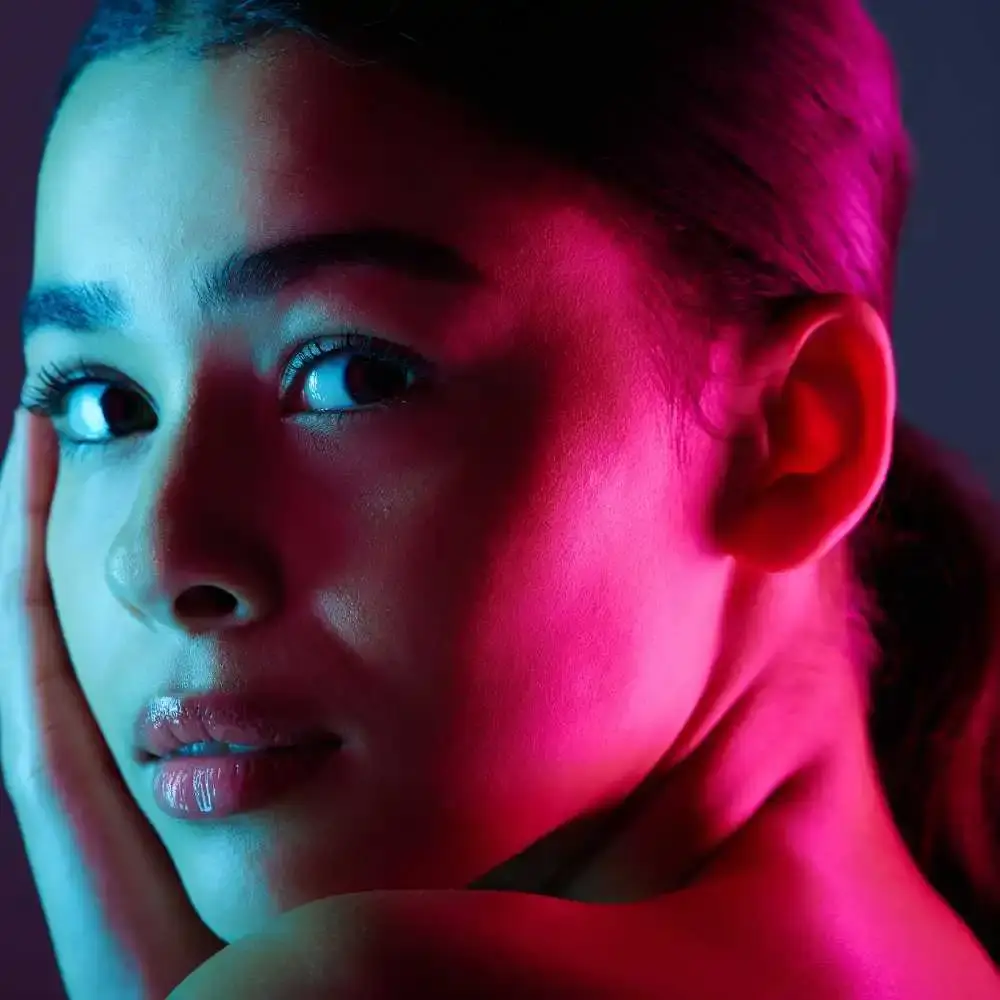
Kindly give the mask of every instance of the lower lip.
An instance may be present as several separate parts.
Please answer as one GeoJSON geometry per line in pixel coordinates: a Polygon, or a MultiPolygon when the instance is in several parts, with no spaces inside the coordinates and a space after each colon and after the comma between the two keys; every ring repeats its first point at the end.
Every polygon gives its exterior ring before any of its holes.
{"type": "Polygon", "coordinates": [[[179,757],[163,760],[155,764],[156,771],[153,784],[153,797],[158,807],[170,817],[189,820],[215,820],[260,809],[271,804],[313,776],[339,748],[330,743],[211,757],[179,757]]]}

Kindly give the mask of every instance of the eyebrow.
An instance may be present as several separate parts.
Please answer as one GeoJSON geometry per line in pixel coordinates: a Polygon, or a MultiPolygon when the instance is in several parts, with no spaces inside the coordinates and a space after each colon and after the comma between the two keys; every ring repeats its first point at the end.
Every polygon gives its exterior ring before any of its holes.
{"type": "MultiPolygon", "coordinates": [[[[204,316],[213,316],[244,304],[270,298],[327,268],[366,265],[388,269],[414,278],[461,286],[481,285],[485,277],[455,249],[423,235],[396,229],[375,228],[343,232],[327,232],[296,237],[253,251],[241,250],[193,276],[195,296],[204,316]]],[[[80,334],[105,329],[125,329],[131,321],[131,313],[121,292],[114,285],[100,281],[77,284],[50,283],[31,288],[21,309],[22,340],[27,341],[40,327],[57,326],[80,334]]]]}

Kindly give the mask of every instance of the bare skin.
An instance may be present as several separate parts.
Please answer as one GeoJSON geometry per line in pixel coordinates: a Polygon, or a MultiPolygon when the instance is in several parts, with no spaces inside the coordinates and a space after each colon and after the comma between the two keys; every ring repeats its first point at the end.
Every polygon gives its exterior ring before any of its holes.
{"type": "Polygon", "coordinates": [[[883,323],[865,304],[844,297],[811,302],[790,319],[739,401],[706,390],[706,409],[735,414],[723,441],[667,419],[640,345],[655,334],[635,292],[644,264],[600,222],[600,197],[585,184],[494,143],[436,100],[390,75],[350,72],[301,40],[284,40],[259,57],[190,65],[167,55],[132,57],[88,68],[57,123],[40,180],[34,283],[111,281],[133,307],[126,328],[79,334],[49,324],[26,343],[29,388],[40,367],[92,353],[155,399],[158,425],[124,443],[69,452],[33,427],[34,483],[20,455],[5,466],[7,617],[17,635],[23,682],[3,693],[4,766],[66,980],[81,997],[111,977],[141,995],[206,1000],[225,988],[242,996],[404,996],[415,981],[456,975],[455,996],[587,988],[618,996],[736,996],[752,982],[757,995],[833,997],[994,998],[999,988],[983,952],[907,861],[874,775],[842,630],[840,542],[868,509],[887,472],[896,402],[893,356],[883,323]],[[130,720],[143,701],[170,684],[199,689],[276,681],[324,700],[331,722],[349,737],[348,775],[252,818],[189,825],[159,814],[129,751],[130,720]],[[194,265],[293,233],[373,225],[416,229],[460,249],[490,281],[464,293],[365,268],[331,274],[246,311],[205,318],[189,292],[194,265]],[[332,427],[318,413],[295,419],[274,405],[279,355],[318,328],[349,323],[412,348],[448,373],[442,387],[405,411],[332,427]],[[204,581],[232,589],[247,610],[240,622],[186,618],[176,598],[204,581]],[[278,565],[287,593],[260,567],[278,565]]]}

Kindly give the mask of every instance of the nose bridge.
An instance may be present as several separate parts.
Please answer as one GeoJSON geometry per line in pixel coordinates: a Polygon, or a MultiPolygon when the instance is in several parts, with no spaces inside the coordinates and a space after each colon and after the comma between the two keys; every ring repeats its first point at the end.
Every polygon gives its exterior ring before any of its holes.
{"type": "Polygon", "coordinates": [[[144,621],[184,629],[218,628],[255,621],[273,612],[280,599],[280,562],[265,531],[256,530],[262,520],[256,515],[262,501],[259,457],[268,450],[245,446],[236,428],[253,425],[231,413],[217,412],[213,417],[192,407],[183,428],[171,435],[162,427],[156,433],[162,435],[162,451],[149,459],[146,474],[127,517],[108,551],[105,576],[110,590],[130,614],[144,621]]]}

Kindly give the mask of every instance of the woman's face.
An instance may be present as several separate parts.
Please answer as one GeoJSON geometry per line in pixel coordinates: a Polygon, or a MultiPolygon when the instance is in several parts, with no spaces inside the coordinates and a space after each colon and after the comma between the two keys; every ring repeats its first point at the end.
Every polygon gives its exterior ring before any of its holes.
{"type": "Polygon", "coordinates": [[[130,790],[171,854],[192,901],[215,932],[230,940],[277,914],[327,894],[379,888],[462,887],[577,815],[618,801],[655,765],[688,716],[706,678],[721,608],[720,566],[702,548],[708,446],[687,438],[688,463],[678,466],[665,404],[646,357],[658,321],[644,312],[640,263],[589,212],[582,185],[478,132],[455,110],[383,69],[346,68],[306,41],[285,38],[217,62],[193,63],[168,54],[129,56],[91,65],[65,102],[40,173],[34,285],[100,283],[122,307],[85,332],[76,315],[45,320],[26,341],[28,397],[38,396],[42,370],[86,371],[95,382],[69,390],[56,423],[64,442],[47,552],[59,614],[79,681],[130,790]],[[152,800],[152,768],[133,760],[135,715],[158,694],[267,691],[304,700],[344,745],[309,782],[262,810],[196,821],[165,816],[152,800]],[[399,231],[446,246],[467,264],[440,275],[441,253],[418,274],[385,259],[300,270],[247,298],[201,301],[195,281],[231,255],[310,235],[376,229],[399,231]],[[377,363],[330,340],[350,330],[395,346],[416,363],[377,363]],[[197,599],[204,584],[230,591],[242,612],[232,617],[197,599]]]}

